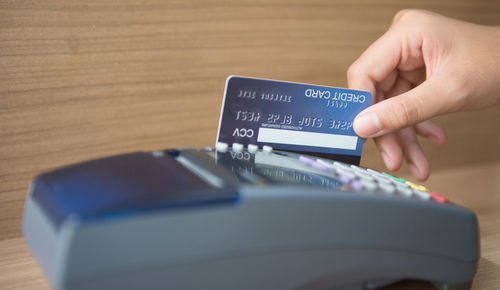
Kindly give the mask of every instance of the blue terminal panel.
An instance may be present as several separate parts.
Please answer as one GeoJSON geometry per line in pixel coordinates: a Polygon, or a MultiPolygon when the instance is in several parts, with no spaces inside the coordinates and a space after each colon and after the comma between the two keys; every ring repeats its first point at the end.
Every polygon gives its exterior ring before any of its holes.
{"type": "Polygon", "coordinates": [[[172,208],[206,204],[234,202],[238,199],[238,194],[234,188],[214,188],[186,169],[171,157],[167,155],[160,158],[155,158],[148,153],[131,153],[77,164],[47,173],[39,176],[32,186],[32,196],[42,207],[56,227],[60,226],[67,217],[73,216],[83,221],[96,219],[109,218],[159,209],[172,208]]]}
{"type": "Polygon", "coordinates": [[[369,106],[373,100],[370,92],[340,88],[237,76],[231,76],[227,81],[220,121],[217,141],[230,144],[234,142],[245,144],[271,145],[274,149],[300,152],[330,158],[341,161],[358,164],[362,151],[364,140],[353,131],[353,121],[356,115],[369,106]]]}

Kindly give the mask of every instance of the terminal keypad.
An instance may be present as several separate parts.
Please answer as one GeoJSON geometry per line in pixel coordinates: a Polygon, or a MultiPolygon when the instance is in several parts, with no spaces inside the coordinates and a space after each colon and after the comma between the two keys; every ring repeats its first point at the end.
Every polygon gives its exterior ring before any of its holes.
{"type": "Polygon", "coordinates": [[[385,172],[381,172],[371,169],[321,158],[280,151],[273,151],[272,146],[264,146],[265,148],[259,149],[257,145],[250,144],[247,148],[242,148],[240,143],[231,145],[219,142],[214,149],[220,153],[225,153],[229,147],[236,152],[241,152],[245,150],[251,154],[259,154],[259,152],[263,152],[267,154],[276,155],[281,158],[287,158],[289,163],[290,160],[299,166],[306,167],[315,172],[332,177],[339,181],[343,190],[362,193],[375,193],[387,195],[391,195],[428,202],[447,203],[448,199],[422,185],[397,177],[385,172]]]}

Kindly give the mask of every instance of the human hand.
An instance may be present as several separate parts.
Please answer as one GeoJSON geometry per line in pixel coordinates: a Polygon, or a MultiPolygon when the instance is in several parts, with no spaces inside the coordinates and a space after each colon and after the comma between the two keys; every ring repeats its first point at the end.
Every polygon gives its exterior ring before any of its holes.
{"type": "Polygon", "coordinates": [[[349,87],[355,89],[370,90],[374,96],[375,104],[360,113],[354,120],[354,130],[362,137],[373,137],[387,168],[392,171],[399,169],[404,157],[413,176],[420,181],[426,180],[430,173],[429,163],[417,139],[417,134],[429,139],[438,144],[443,144],[446,140],[446,134],[443,128],[428,119],[438,115],[461,111],[480,109],[500,103],[500,28],[477,25],[449,18],[423,10],[403,10],[396,15],[389,30],[369,47],[350,67],[347,74],[349,87]]]}

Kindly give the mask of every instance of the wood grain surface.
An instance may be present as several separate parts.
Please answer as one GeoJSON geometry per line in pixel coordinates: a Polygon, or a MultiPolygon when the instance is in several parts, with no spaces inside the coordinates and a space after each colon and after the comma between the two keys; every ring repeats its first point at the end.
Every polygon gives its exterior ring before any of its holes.
{"type": "MultiPolygon", "coordinates": [[[[395,13],[402,8],[423,8],[468,21],[489,25],[500,25],[500,0],[419,1],[406,0],[362,1],[134,1],[51,1],[0,1],[0,258],[0,288],[7,283],[9,289],[34,289],[40,276],[21,242],[20,222],[25,193],[31,179],[41,172],[71,163],[117,153],[173,147],[196,147],[214,143],[225,79],[228,75],[235,74],[337,86],[346,86],[346,68],[376,39],[387,29],[395,13]]],[[[447,128],[450,142],[440,147],[422,141],[433,167],[440,174],[433,174],[427,185],[438,184],[441,190],[451,195],[460,189],[451,184],[461,176],[450,176],[445,184],[441,177],[471,168],[486,168],[500,160],[500,107],[483,111],[439,117],[436,121],[447,128]]],[[[486,272],[498,273],[500,237],[497,210],[487,201],[488,197],[470,186],[470,192],[457,196],[484,217],[486,231],[481,234],[488,242],[481,265],[486,272]]],[[[383,168],[378,152],[372,142],[367,142],[362,163],[374,168],[383,168]]],[[[491,179],[475,184],[490,194],[499,187],[488,187],[499,178],[498,169],[491,179]]]]}

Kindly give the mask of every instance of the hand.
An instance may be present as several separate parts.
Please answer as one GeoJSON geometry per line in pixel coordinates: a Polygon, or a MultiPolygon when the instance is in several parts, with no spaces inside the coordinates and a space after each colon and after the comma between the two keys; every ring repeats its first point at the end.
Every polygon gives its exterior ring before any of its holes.
{"type": "Polygon", "coordinates": [[[389,30],[369,47],[349,68],[347,77],[350,88],[372,91],[375,104],[360,113],[354,120],[354,129],[359,136],[375,138],[375,142],[382,155],[386,167],[392,171],[399,169],[404,157],[408,164],[411,172],[418,181],[426,180],[430,173],[429,164],[417,139],[417,134],[440,144],[446,143],[446,133],[442,128],[428,119],[438,115],[483,108],[500,103],[500,28],[477,25],[445,17],[431,12],[420,10],[403,10],[396,15],[389,30]]]}

